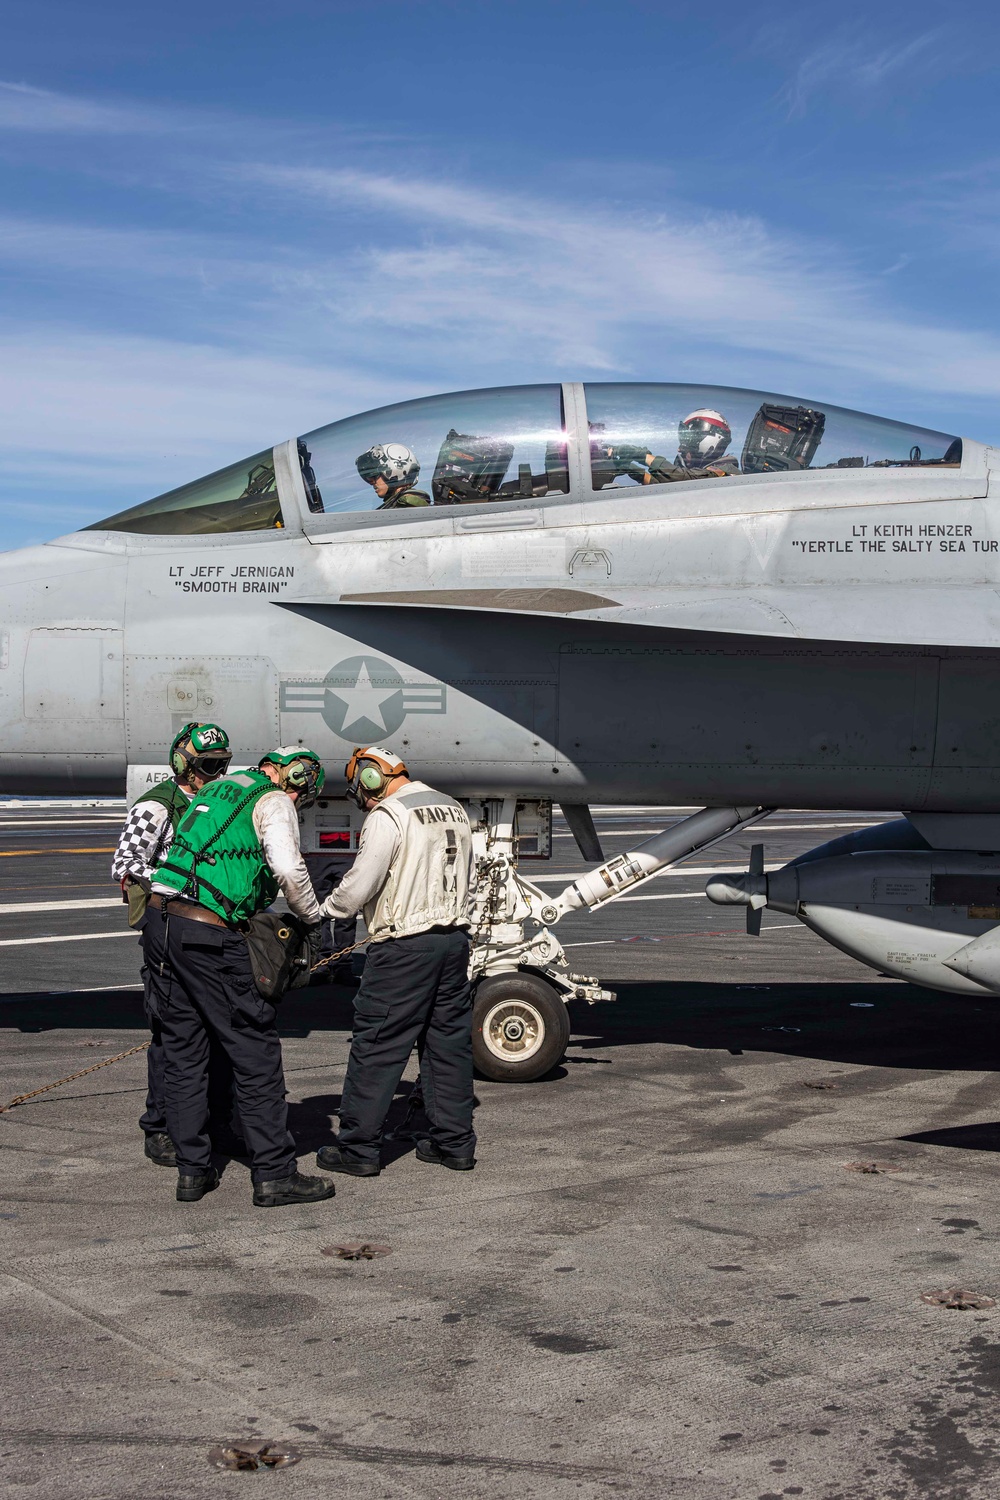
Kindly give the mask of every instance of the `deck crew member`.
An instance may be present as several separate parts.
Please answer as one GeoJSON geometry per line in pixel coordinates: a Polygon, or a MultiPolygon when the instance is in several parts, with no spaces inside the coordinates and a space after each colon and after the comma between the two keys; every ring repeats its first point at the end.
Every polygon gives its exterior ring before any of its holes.
{"type": "MultiPolygon", "coordinates": [[[[129,811],[112,863],[112,878],[120,884],[130,906],[130,922],[136,926],[149,893],[153,869],[169,847],[178,824],[195,793],[227,771],[232,753],[226,732],[215,724],[190,722],[179,731],[171,745],[168,760],[173,777],[157,783],[139,796],[129,811]]],[[[176,1167],[176,1152],[167,1130],[163,1092],[163,1053],[158,1020],[150,1012],[147,993],[144,1000],[152,1037],[147,1054],[148,1089],[145,1109],[138,1122],[144,1134],[146,1157],[159,1166],[176,1167]]],[[[221,1069],[228,1085],[228,1068],[221,1069]]],[[[144,991],[149,991],[144,970],[144,991]]],[[[216,1064],[212,1078],[220,1071],[216,1064]]]]}
{"type": "Polygon", "coordinates": [[[262,758],[257,771],[236,772],[209,785],[195,798],[179,824],[168,855],[155,872],[142,940],[150,977],[150,1001],[160,1023],[164,1052],[164,1085],[168,1126],[177,1149],[178,1201],[197,1201],[218,1184],[208,1131],[207,1070],[210,1037],[215,1037],[230,1059],[243,1130],[251,1159],[254,1205],[267,1206],[319,1201],[334,1194],[330,1180],[299,1174],[288,1123],[280,1042],[275,1028],[276,1008],[255,989],[248,945],[241,928],[282,892],[292,912],[319,933],[320,912],[300,850],[295,804],[310,806],[326,779],[319,757],[302,747],[275,750],[262,758]]]}
{"type": "Polygon", "coordinates": [[[473,1073],[469,971],[469,895],[473,865],[471,833],[465,809],[453,799],[409,777],[405,764],[388,749],[356,749],[346,769],[349,794],[367,813],[355,866],[323,904],[323,914],[343,919],[363,909],[370,942],[365,969],[355,1003],[354,1031],[340,1110],[338,1142],[317,1152],[317,1162],[322,1168],[358,1176],[378,1176],[385,1118],[415,1042],[418,1047],[423,1098],[431,1129],[417,1143],[417,1160],[467,1171],[475,1167],[473,1073]]]}

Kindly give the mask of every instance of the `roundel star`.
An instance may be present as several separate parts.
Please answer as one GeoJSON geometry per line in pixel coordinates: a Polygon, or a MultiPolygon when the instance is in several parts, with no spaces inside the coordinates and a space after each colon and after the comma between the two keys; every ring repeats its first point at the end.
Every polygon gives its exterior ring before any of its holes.
{"type": "Polygon", "coordinates": [[[336,732],[346,737],[355,733],[364,735],[372,733],[387,734],[394,732],[403,717],[401,695],[402,680],[385,664],[377,663],[376,668],[384,665],[395,681],[384,680],[373,683],[367,659],[362,658],[358,663],[353,685],[342,678],[335,684],[327,680],[326,687],[328,695],[334,699],[343,711],[343,718],[336,732]]]}

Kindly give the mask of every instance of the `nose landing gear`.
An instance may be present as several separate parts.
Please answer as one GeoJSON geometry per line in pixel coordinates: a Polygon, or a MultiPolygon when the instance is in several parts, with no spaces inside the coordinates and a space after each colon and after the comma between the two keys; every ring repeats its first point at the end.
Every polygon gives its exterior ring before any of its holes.
{"type": "Polygon", "coordinates": [[[477,876],[471,935],[473,949],[471,973],[475,989],[473,1020],[473,1056],[479,1075],[498,1081],[533,1081],[549,1071],[562,1057],[571,1032],[566,1003],[572,999],[592,1004],[616,999],[613,991],[602,989],[594,977],[570,973],[563,948],[548,928],[571,911],[596,908],[624,894],[662,870],[766,817],[771,810],[763,807],[704,808],[627,853],[620,854],[573,880],[560,895],[553,897],[520,875],[516,867],[516,799],[470,803],[477,876]]]}

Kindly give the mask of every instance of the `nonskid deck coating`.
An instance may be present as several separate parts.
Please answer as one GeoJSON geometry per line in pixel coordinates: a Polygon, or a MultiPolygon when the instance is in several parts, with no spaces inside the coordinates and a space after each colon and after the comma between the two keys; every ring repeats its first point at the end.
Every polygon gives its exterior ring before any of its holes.
{"type": "MultiPolygon", "coordinates": [[[[931,1309],[919,1294],[955,1283],[1000,1298],[996,1166],[1000,1129],[994,1078],[1000,1035],[992,1008],[887,982],[824,945],[790,918],[766,916],[761,940],[743,937],[742,914],[692,899],[616,905],[559,925],[572,961],[620,991],[616,1006],[573,1007],[574,1036],[564,1066],[534,1086],[477,1085],[481,1164],[470,1177],[420,1165],[401,1145],[378,1180],[339,1179],[332,1203],[266,1212],[250,1207],[247,1168],[230,1163],[219,1191],[195,1206],[174,1203],[171,1174],[144,1162],[137,1128],[144,1063],[133,1057],[1,1116],[4,1376],[0,1476],[7,1492],[65,1500],[185,1500],[263,1484],[295,1496],[412,1497],[671,1495],[707,1500],[801,1494],[828,1500],[979,1500],[997,1489],[1000,1314],[931,1309]],[[205,1457],[217,1442],[255,1436],[293,1440],[302,1464],[269,1477],[218,1474],[205,1457]],[[385,1259],[345,1263],[320,1253],[333,1244],[368,1240],[393,1247],[385,1259]],[[851,1160],[888,1160],[899,1172],[868,1175],[844,1170],[851,1160]]],[[[125,921],[107,908],[10,912],[0,938],[88,938],[7,946],[0,960],[5,1098],[77,1069],[143,1039],[134,941],[91,937],[125,921]]],[[[320,988],[291,996],[281,1012],[293,1125],[304,1157],[330,1138],[349,1039],[350,995],[320,988]]],[[[64,841],[35,826],[1,830],[0,850],[42,851],[0,863],[0,905],[108,897],[107,854],[54,852],[109,843],[106,826],[73,825],[64,841]]],[[[780,814],[756,831],[772,864],[820,841],[851,814],[780,814]]],[[[656,826],[657,813],[638,808],[598,818],[609,855],[628,847],[627,828],[656,826]]],[[[706,863],[738,869],[752,837],[713,849],[706,863]]],[[[563,838],[548,873],[581,869],[563,838]]],[[[675,875],[662,889],[691,895],[706,877],[675,875]]],[[[8,816],[56,820],[34,806],[8,816]]],[[[412,1066],[394,1108],[403,1113],[412,1066]]]]}

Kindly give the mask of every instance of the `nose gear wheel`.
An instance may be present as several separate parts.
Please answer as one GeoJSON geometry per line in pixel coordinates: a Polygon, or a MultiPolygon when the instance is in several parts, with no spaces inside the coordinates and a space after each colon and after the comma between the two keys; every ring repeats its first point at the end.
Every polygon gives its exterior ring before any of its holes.
{"type": "Polygon", "coordinates": [[[545,1022],[538,1010],[526,1001],[509,1001],[495,1004],[485,1017],[483,1024],[483,1040],[491,1053],[505,1062],[526,1061],[538,1051],[545,1039],[545,1022]]]}
{"type": "Polygon", "coordinates": [[[476,1069],[481,1076],[497,1081],[530,1082],[545,1075],[561,1060],[570,1037],[570,1023],[567,1008],[561,994],[541,976],[521,970],[487,975],[476,986],[473,1011],[473,1056],[476,1069]]]}

